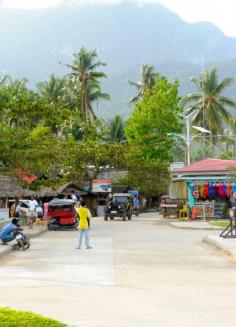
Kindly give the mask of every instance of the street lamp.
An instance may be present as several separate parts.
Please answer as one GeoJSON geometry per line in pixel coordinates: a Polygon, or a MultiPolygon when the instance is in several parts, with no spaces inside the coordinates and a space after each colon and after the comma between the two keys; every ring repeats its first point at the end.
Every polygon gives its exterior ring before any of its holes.
{"type": "Polygon", "coordinates": [[[211,133],[210,131],[200,126],[193,126],[191,125],[192,121],[196,116],[198,114],[199,110],[195,110],[186,116],[181,114],[179,114],[179,115],[186,120],[186,135],[184,135],[173,133],[169,133],[175,136],[177,136],[181,138],[185,141],[186,147],[187,164],[189,167],[190,163],[190,145],[193,139],[202,135],[202,133],[211,133]],[[199,133],[193,136],[190,135],[190,131],[192,127],[201,133],[199,133]]]}

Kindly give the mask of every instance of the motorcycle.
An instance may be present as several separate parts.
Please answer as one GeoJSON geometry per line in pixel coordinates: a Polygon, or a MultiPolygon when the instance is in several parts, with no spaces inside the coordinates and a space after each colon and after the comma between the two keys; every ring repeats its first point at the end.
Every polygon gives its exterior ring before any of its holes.
{"type": "Polygon", "coordinates": [[[15,247],[16,249],[20,249],[24,251],[30,247],[30,242],[28,237],[23,233],[23,229],[19,227],[20,228],[16,228],[13,233],[14,237],[14,238],[16,241],[15,247]]]}
{"type": "Polygon", "coordinates": [[[134,216],[139,216],[140,212],[140,206],[134,206],[133,209],[133,213],[136,215],[134,216]]]}

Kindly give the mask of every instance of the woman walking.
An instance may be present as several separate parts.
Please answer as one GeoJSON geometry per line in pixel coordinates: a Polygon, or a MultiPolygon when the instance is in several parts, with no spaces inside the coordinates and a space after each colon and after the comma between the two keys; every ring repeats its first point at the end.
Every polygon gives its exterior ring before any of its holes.
{"type": "Polygon", "coordinates": [[[86,204],[85,201],[81,201],[80,206],[77,210],[77,211],[79,218],[79,228],[80,232],[77,241],[76,249],[80,249],[82,244],[83,236],[84,234],[85,238],[85,243],[86,249],[91,249],[89,238],[89,223],[88,223],[91,217],[91,215],[89,209],[86,208],[86,204]]]}

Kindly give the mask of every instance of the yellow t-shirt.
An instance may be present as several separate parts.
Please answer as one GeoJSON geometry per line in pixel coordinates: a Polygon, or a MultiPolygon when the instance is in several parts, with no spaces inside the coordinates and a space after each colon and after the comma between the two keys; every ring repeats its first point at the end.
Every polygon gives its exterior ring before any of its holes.
{"type": "Polygon", "coordinates": [[[86,219],[90,219],[89,209],[88,211],[88,209],[84,207],[81,207],[77,209],[77,213],[78,213],[80,219],[79,224],[79,228],[82,229],[88,229],[88,220],[86,219]]]}

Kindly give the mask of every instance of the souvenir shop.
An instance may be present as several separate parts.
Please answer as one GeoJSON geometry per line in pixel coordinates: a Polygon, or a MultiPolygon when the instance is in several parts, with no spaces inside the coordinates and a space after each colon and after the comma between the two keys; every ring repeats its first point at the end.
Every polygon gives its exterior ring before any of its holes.
{"type": "Polygon", "coordinates": [[[227,218],[228,209],[231,205],[232,196],[236,191],[236,170],[232,169],[232,167],[236,167],[236,160],[206,159],[182,168],[173,170],[172,173],[172,183],[185,183],[187,195],[186,198],[186,203],[189,208],[191,216],[194,219],[198,218],[203,219],[213,218],[218,219],[227,218]]]}
{"type": "Polygon", "coordinates": [[[227,218],[227,212],[231,205],[231,197],[234,192],[236,192],[236,182],[226,181],[219,181],[209,180],[207,181],[197,181],[191,182],[187,181],[188,189],[189,204],[191,208],[192,214],[191,212],[192,218],[201,218],[205,219],[210,218],[227,218]]]}

